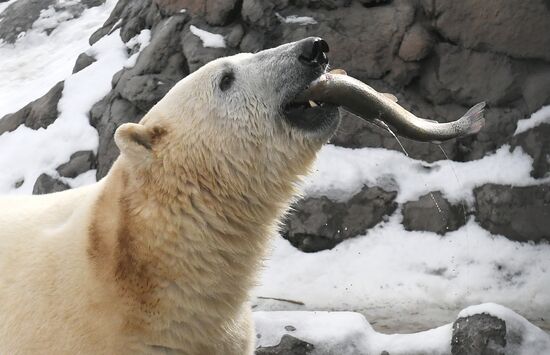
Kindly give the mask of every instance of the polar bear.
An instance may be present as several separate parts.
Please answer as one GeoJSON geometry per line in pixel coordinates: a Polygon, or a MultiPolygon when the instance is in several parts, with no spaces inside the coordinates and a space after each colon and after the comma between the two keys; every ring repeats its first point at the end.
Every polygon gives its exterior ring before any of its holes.
{"type": "Polygon", "coordinates": [[[241,355],[254,353],[254,336],[248,297],[269,241],[297,191],[297,183],[308,170],[321,146],[332,135],[339,123],[337,106],[293,104],[292,99],[326,71],[328,46],[320,38],[310,38],[253,54],[241,54],[213,61],[182,80],[137,124],[125,123],[116,130],[115,140],[121,154],[107,176],[94,185],[42,196],[0,198],[0,354],[206,354],[241,355]]]}

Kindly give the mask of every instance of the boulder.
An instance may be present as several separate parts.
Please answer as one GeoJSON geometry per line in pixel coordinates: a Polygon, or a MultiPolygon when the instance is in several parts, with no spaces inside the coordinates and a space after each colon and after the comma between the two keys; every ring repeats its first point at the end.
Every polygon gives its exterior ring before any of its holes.
{"type": "Polygon", "coordinates": [[[39,17],[41,11],[56,3],[56,0],[18,0],[7,7],[0,15],[0,39],[1,39],[8,43],[14,43],[20,34],[29,30],[30,30],[33,24],[39,17]]]}
{"type": "Polygon", "coordinates": [[[470,355],[474,354],[485,355],[505,355],[506,351],[506,323],[502,319],[486,314],[475,314],[471,316],[458,318],[453,324],[453,332],[451,344],[451,355],[470,355]]]}
{"type": "Polygon", "coordinates": [[[225,25],[231,20],[231,16],[236,9],[238,2],[237,0],[206,0],[206,14],[205,18],[207,22],[211,25],[225,25]]]}
{"type": "Polygon", "coordinates": [[[70,189],[70,186],[61,181],[46,174],[42,174],[37,179],[33,188],[33,195],[38,195],[45,194],[62,191],[70,189]]]}
{"type": "Polygon", "coordinates": [[[513,61],[505,55],[471,50],[445,43],[436,46],[437,63],[432,64],[434,70],[424,70],[420,84],[425,93],[433,102],[438,103],[458,102],[466,106],[471,106],[484,100],[493,105],[500,105],[518,99],[521,95],[521,85],[514,70],[513,61]]]}
{"type": "Polygon", "coordinates": [[[543,178],[550,175],[550,140],[548,139],[550,136],[550,124],[542,124],[517,135],[512,138],[511,143],[512,147],[520,146],[521,148],[533,158],[533,169],[530,174],[535,178],[543,178]]]}
{"type": "Polygon", "coordinates": [[[18,111],[7,115],[0,119],[0,135],[6,132],[10,132],[18,128],[18,126],[23,124],[32,129],[46,128],[56,120],[58,116],[58,103],[61,98],[64,87],[64,82],[62,81],[58,83],[43,96],[40,98],[28,104],[18,111]]]}
{"type": "Polygon", "coordinates": [[[255,354],[258,355],[306,355],[312,353],[314,349],[314,345],[306,342],[287,334],[282,336],[279,344],[274,346],[268,347],[261,347],[257,348],[255,354]]]}
{"type": "Polygon", "coordinates": [[[550,242],[550,184],[543,184],[534,186],[518,187],[503,185],[487,184],[474,189],[475,205],[476,209],[475,214],[476,219],[481,226],[494,234],[499,234],[513,240],[524,242],[530,241],[539,242],[545,240],[550,242]]]}
{"type": "Polygon", "coordinates": [[[93,151],[80,151],[71,155],[70,159],[68,162],[61,165],[56,169],[60,176],[70,178],[74,178],[83,173],[90,170],[95,168],[95,156],[93,151]]]}
{"type": "Polygon", "coordinates": [[[550,61],[550,10],[547,0],[529,0],[518,2],[513,1],[491,0],[480,1],[474,0],[453,1],[443,0],[436,0],[432,2],[434,7],[435,27],[443,37],[463,47],[490,52],[497,52],[509,56],[519,58],[535,58],[550,61]]]}
{"type": "Polygon", "coordinates": [[[420,197],[417,201],[406,202],[402,207],[403,219],[403,224],[406,230],[414,230],[434,232],[440,234],[444,234],[450,231],[456,230],[465,224],[465,207],[461,205],[454,205],[450,203],[442,196],[441,192],[437,191],[420,197]]]}
{"type": "Polygon", "coordinates": [[[419,24],[415,24],[406,32],[400,45],[398,54],[400,58],[406,61],[417,61],[425,58],[431,51],[433,44],[433,40],[429,32],[425,28],[425,27],[419,24]]]}
{"type": "Polygon", "coordinates": [[[336,202],[325,197],[305,198],[296,204],[292,213],[287,218],[284,229],[283,237],[289,240],[292,245],[305,252],[314,252],[332,248],[343,240],[365,233],[367,229],[372,227],[394,212],[397,207],[395,202],[396,192],[388,192],[376,187],[365,187],[346,202],[336,202]]]}
{"type": "Polygon", "coordinates": [[[81,53],[77,58],[72,72],[74,73],[78,72],[92,64],[97,60],[93,57],[85,53],[81,53]]]}

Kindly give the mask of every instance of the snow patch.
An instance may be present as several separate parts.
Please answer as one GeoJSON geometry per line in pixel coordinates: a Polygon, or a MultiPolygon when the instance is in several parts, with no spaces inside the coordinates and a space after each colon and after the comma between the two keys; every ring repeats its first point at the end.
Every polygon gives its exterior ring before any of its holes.
{"type": "MultiPolygon", "coordinates": [[[[400,224],[402,216],[397,212],[388,220],[369,230],[365,235],[346,240],[332,249],[313,253],[304,253],[295,248],[286,240],[281,237],[274,238],[272,254],[267,259],[259,287],[254,291],[255,295],[304,302],[304,307],[291,303],[256,299],[257,310],[341,310],[362,312],[370,319],[377,319],[377,326],[388,329],[406,329],[407,325],[413,325],[411,329],[427,329],[447,322],[460,310],[469,305],[487,302],[497,302],[513,309],[534,321],[550,318],[550,282],[540,282],[550,279],[550,244],[536,244],[513,242],[501,236],[494,236],[471,220],[464,227],[443,236],[428,232],[409,232],[400,224]]],[[[434,219],[439,217],[434,207],[434,219]]]]}
{"type": "Polygon", "coordinates": [[[529,118],[520,120],[518,121],[516,130],[513,135],[517,135],[544,123],[550,123],[550,106],[545,106],[540,109],[531,115],[529,118]]]}
{"type": "Polygon", "coordinates": [[[201,39],[203,47],[218,48],[225,48],[226,46],[224,37],[220,34],[216,34],[200,29],[193,25],[191,25],[190,30],[193,34],[201,39]]]}
{"type": "Polygon", "coordinates": [[[276,13],[276,17],[278,18],[281,23],[293,24],[304,25],[312,25],[317,24],[317,22],[314,18],[306,16],[302,16],[292,15],[285,17],[283,16],[278,13],[276,13]]]}
{"type": "MultiPolygon", "coordinates": [[[[107,0],[105,4],[85,10],[79,18],[60,23],[49,35],[44,31],[44,27],[37,24],[28,32],[13,44],[0,43],[0,119],[5,115],[18,110],[30,102],[42,96],[53,86],[70,75],[77,56],[89,47],[88,38],[107,18],[116,4],[117,0],[107,0]]],[[[0,5],[1,7],[14,2],[14,0],[0,5]]]]}
{"type": "Polygon", "coordinates": [[[127,60],[127,48],[120,38],[119,30],[108,36],[104,37],[92,46],[87,52],[98,60],[94,63],[66,79],[63,93],[58,105],[59,117],[49,126],[45,129],[33,130],[22,125],[12,132],[7,132],[0,136],[0,170],[0,194],[31,194],[36,178],[43,172],[55,176],[55,169],[61,164],[69,160],[74,152],[84,150],[96,150],[98,143],[98,135],[96,130],[89,124],[88,113],[92,105],[104,97],[111,89],[112,76],[123,67],[127,60]],[[14,184],[24,178],[24,183],[19,188],[15,188],[14,184]]]}
{"type": "Polygon", "coordinates": [[[398,191],[396,201],[400,203],[417,199],[430,191],[440,191],[452,203],[463,201],[473,203],[473,194],[472,189],[485,183],[506,184],[517,186],[524,186],[549,182],[550,178],[538,180],[531,177],[532,158],[519,147],[512,151],[509,146],[504,145],[495,152],[475,161],[461,162],[446,160],[428,163],[410,158],[399,152],[378,148],[349,149],[326,144],[320,152],[311,175],[305,178],[304,189],[307,195],[313,197],[326,196],[334,200],[347,200],[365,186],[378,186],[389,191],[398,191]]]}

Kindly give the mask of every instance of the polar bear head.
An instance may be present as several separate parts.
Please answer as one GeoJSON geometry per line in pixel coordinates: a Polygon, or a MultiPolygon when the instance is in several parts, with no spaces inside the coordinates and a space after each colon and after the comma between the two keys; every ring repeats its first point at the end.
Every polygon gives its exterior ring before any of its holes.
{"type": "Polygon", "coordinates": [[[295,98],[326,70],[328,46],[321,38],[309,38],[252,54],[244,53],[212,61],[179,82],[169,92],[138,124],[124,124],[116,132],[115,139],[124,159],[132,161],[137,169],[164,171],[164,175],[174,175],[176,170],[184,170],[189,174],[212,174],[221,181],[231,175],[244,185],[258,180],[274,184],[282,184],[278,179],[295,180],[297,176],[304,174],[313,161],[316,153],[335,131],[340,121],[338,107],[326,104],[317,106],[307,103],[293,103],[295,98]]]}

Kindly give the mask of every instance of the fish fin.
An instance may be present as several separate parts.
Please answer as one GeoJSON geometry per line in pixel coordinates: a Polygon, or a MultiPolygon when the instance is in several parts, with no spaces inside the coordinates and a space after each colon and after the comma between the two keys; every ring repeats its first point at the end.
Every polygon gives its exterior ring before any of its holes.
{"type": "Polygon", "coordinates": [[[384,96],[394,102],[398,102],[398,100],[396,96],[390,93],[380,93],[384,96]]]}
{"type": "Polygon", "coordinates": [[[484,102],[480,102],[468,110],[458,121],[462,121],[466,128],[468,127],[465,133],[466,135],[478,133],[481,130],[485,123],[484,110],[486,103],[484,102]]]}
{"type": "Polygon", "coordinates": [[[345,70],[341,69],[333,69],[329,71],[330,74],[334,74],[347,75],[347,72],[345,70]]]}

